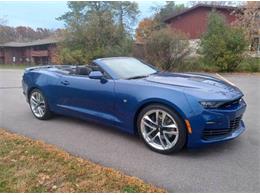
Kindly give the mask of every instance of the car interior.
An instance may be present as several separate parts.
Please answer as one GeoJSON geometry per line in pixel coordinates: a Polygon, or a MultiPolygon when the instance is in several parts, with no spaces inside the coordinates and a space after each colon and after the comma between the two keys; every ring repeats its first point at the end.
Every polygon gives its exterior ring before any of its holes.
{"type": "Polygon", "coordinates": [[[93,65],[62,65],[60,66],[56,66],[57,69],[56,72],[63,74],[79,76],[87,76],[93,71],[99,71],[106,75],[106,74],[99,66],[93,65]]]}

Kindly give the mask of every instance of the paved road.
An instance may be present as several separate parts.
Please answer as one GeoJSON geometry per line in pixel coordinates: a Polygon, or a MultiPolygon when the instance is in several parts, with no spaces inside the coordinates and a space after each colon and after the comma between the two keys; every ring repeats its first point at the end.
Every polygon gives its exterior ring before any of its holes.
{"type": "Polygon", "coordinates": [[[32,115],[28,106],[25,102],[20,83],[22,72],[18,70],[0,70],[0,127],[5,128],[17,133],[36,139],[44,140],[45,142],[53,144],[72,153],[109,167],[113,167],[122,171],[130,175],[134,175],[158,186],[166,188],[169,192],[260,192],[260,101],[260,75],[224,75],[229,79],[240,87],[244,92],[248,108],[244,118],[248,130],[239,138],[235,140],[224,144],[212,146],[208,148],[197,150],[189,150],[185,149],[177,154],[168,156],[155,153],[146,148],[137,138],[120,132],[113,128],[91,122],[70,118],[60,116],[48,121],[42,121],[35,119],[32,115]]]}

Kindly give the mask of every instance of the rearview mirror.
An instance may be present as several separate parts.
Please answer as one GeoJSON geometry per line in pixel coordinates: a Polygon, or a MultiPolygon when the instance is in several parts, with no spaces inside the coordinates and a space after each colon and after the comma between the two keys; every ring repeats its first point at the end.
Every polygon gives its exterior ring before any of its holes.
{"type": "Polygon", "coordinates": [[[89,78],[94,79],[101,79],[105,76],[101,73],[103,72],[97,71],[91,71],[89,75],[89,78]]]}

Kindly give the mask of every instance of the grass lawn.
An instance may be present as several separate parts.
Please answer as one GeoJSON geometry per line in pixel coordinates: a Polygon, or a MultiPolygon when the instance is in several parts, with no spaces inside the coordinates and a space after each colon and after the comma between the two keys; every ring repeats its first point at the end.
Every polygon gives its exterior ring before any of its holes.
{"type": "Polygon", "coordinates": [[[104,167],[71,155],[55,147],[39,141],[35,141],[15,134],[10,133],[0,128],[0,192],[165,192],[165,190],[151,185],[137,178],[125,175],[122,173],[113,169],[104,167]]]}
{"type": "Polygon", "coordinates": [[[14,64],[0,64],[0,69],[24,69],[31,66],[23,64],[18,65],[14,64]]]}

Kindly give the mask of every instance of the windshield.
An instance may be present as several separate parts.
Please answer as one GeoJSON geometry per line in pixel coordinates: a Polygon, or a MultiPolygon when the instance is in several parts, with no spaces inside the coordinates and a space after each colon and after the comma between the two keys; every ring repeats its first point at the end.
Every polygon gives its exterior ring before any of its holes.
{"type": "Polygon", "coordinates": [[[157,72],[157,70],[150,66],[134,58],[109,58],[107,59],[102,59],[102,63],[103,62],[116,74],[118,78],[123,79],[139,78],[144,77],[157,72]]]}

